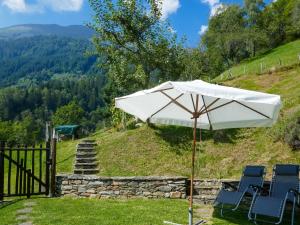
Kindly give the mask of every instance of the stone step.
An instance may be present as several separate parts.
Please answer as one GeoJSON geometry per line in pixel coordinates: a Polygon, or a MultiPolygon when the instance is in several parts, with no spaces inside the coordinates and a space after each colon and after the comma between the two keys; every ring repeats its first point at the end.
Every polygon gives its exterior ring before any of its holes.
{"type": "Polygon", "coordinates": [[[216,195],[195,195],[193,198],[195,202],[200,203],[213,203],[216,197],[216,195]]]}
{"type": "Polygon", "coordinates": [[[78,158],[76,159],[76,163],[90,163],[98,161],[97,160],[97,158],[95,157],[89,157],[87,158],[78,158]]]}
{"type": "Polygon", "coordinates": [[[92,163],[76,163],[75,165],[75,169],[96,169],[98,165],[98,163],[94,162],[92,163]]]}
{"type": "Polygon", "coordinates": [[[85,139],[84,141],[83,139],[81,143],[95,143],[95,140],[91,139],[85,139]]]}
{"type": "Polygon", "coordinates": [[[98,153],[94,152],[77,152],[76,155],[76,159],[88,158],[92,158],[97,156],[95,155],[98,153]]]}
{"type": "Polygon", "coordinates": [[[80,153],[91,153],[95,152],[95,153],[97,152],[93,149],[77,149],[77,152],[80,153]]]}
{"type": "Polygon", "coordinates": [[[95,143],[79,143],[78,145],[77,143],[77,148],[80,147],[90,147],[92,148],[98,145],[95,143]]]}
{"type": "Polygon", "coordinates": [[[74,174],[97,174],[99,171],[98,167],[97,169],[74,169],[74,174]]]}
{"type": "Polygon", "coordinates": [[[86,150],[92,149],[96,149],[92,146],[81,146],[77,145],[77,150],[80,149],[88,149],[86,150]]]}

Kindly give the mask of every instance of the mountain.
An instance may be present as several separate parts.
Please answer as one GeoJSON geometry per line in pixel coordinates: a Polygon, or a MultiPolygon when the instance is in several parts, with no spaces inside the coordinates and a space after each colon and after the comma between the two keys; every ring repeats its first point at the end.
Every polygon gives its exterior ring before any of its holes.
{"type": "Polygon", "coordinates": [[[79,25],[62,26],[54,24],[25,24],[21,25],[17,25],[3,28],[0,28],[0,39],[18,39],[26,37],[43,36],[53,36],[85,39],[89,39],[93,36],[94,32],[94,31],[85,26],[79,25]]]}
{"type": "Polygon", "coordinates": [[[0,87],[6,87],[12,85],[22,85],[25,83],[38,83],[52,79],[53,77],[72,76],[79,77],[83,75],[98,74],[102,74],[100,70],[96,67],[96,57],[90,56],[86,56],[86,53],[93,50],[93,46],[91,39],[93,32],[88,27],[77,25],[63,27],[58,25],[46,25],[30,24],[28,25],[18,25],[0,29],[0,87]]]}

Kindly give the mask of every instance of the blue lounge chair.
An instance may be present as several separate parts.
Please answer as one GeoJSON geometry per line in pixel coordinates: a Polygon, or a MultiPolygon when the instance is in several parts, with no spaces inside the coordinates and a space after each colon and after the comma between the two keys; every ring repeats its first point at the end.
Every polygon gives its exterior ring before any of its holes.
{"type": "Polygon", "coordinates": [[[224,207],[224,203],[226,205],[234,206],[231,210],[235,211],[239,206],[243,198],[246,194],[253,196],[255,192],[256,191],[258,191],[250,186],[257,187],[262,187],[263,185],[264,180],[265,168],[264,166],[246,166],[243,171],[243,174],[237,188],[229,183],[224,182],[223,187],[220,191],[214,203],[215,206],[221,205],[221,216],[223,216],[224,207]],[[228,189],[228,187],[229,187],[235,191],[233,191],[228,189]]]}
{"type": "Polygon", "coordinates": [[[299,165],[276,165],[273,169],[273,175],[271,184],[268,196],[262,196],[262,187],[257,187],[258,191],[257,195],[254,197],[248,213],[248,218],[256,223],[258,221],[279,224],[282,222],[284,210],[287,202],[293,203],[292,208],[292,217],[291,224],[294,225],[294,217],[296,204],[299,204],[299,165]],[[264,220],[256,218],[259,216],[263,216],[268,218],[268,220],[264,219],[264,220]]]}

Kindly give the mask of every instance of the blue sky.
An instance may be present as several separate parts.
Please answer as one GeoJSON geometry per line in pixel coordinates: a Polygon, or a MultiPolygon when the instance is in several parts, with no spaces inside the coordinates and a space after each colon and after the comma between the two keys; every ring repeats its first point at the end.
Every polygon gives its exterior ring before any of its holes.
{"type": "MultiPolygon", "coordinates": [[[[84,24],[90,21],[91,19],[92,12],[89,6],[88,0],[0,0],[0,27],[4,27],[19,24],[35,23],[42,24],[58,24],[63,25],[84,24]]],[[[185,36],[187,39],[187,46],[196,46],[199,42],[201,35],[205,30],[210,16],[214,14],[218,8],[222,7],[223,4],[243,4],[243,0],[163,0],[162,10],[164,19],[169,20],[175,32],[181,37],[185,36]]],[[[268,2],[271,0],[265,0],[268,2]]]]}

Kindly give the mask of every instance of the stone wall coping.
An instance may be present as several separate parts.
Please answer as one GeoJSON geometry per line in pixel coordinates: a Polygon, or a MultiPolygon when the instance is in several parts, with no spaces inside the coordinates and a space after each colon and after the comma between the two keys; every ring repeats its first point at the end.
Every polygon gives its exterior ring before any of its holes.
{"type": "Polygon", "coordinates": [[[198,181],[203,182],[207,181],[211,182],[215,181],[218,182],[222,181],[223,182],[236,182],[240,180],[236,179],[224,179],[226,178],[222,179],[218,179],[214,178],[208,179],[210,178],[201,179],[197,179],[197,178],[193,180],[196,182],[200,182],[198,181]]]}
{"type": "Polygon", "coordinates": [[[113,177],[108,177],[93,175],[87,175],[69,174],[59,174],[58,173],[57,178],[63,179],[80,180],[99,180],[108,181],[112,180],[117,181],[163,181],[167,180],[172,181],[185,181],[189,179],[187,177],[179,176],[137,176],[123,177],[119,176],[113,177]]]}
{"type": "MultiPolygon", "coordinates": [[[[181,180],[179,181],[185,180],[189,182],[190,178],[182,176],[130,176],[126,177],[118,176],[110,177],[106,176],[88,175],[68,174],[59,174],[55,176],[58,178],[64,179],[81,180],[104,180],[110,181],[108,180],[127,181],[144,181],[142,180],[149,181],[154,181],[173,180],[181,180]]],[[[194,182],[239,182],[239,180],[237,179],[218,179],[214,178],[210,179],[209,178],[201,179],[196,178],[195,180],[194,178],[194,182]]],[[[265,184],[269,181],[265,180],[265,184]]]]}

